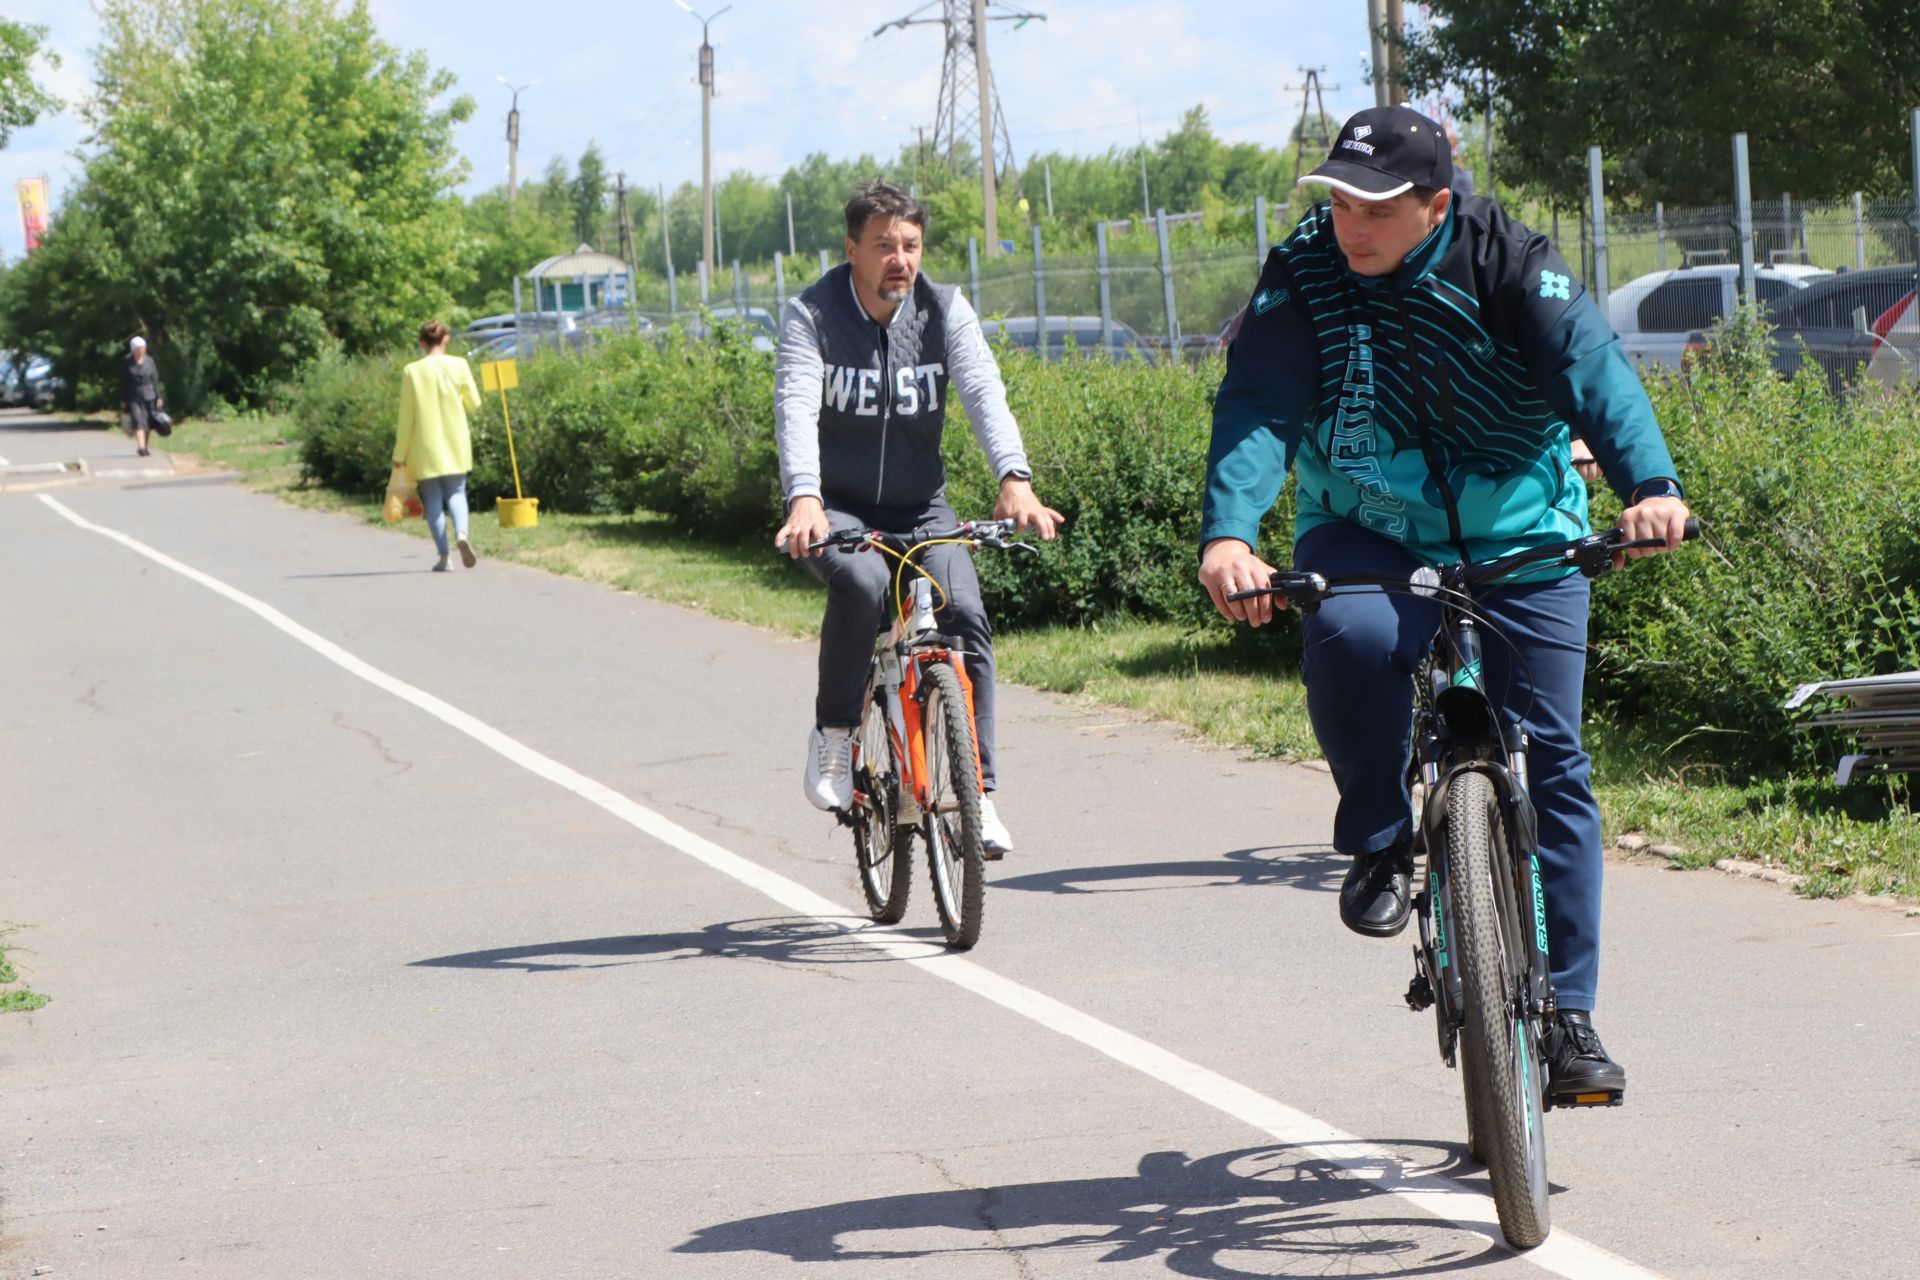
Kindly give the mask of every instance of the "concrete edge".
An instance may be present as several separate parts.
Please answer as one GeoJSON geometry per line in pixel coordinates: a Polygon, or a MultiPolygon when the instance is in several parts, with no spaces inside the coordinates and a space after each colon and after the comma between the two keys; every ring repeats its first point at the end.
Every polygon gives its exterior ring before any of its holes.
{"type": "MultiPolygon", "coordinates": [[[[1721,858],[1710,864],[1714,870],[1734,877],[1758,880],[1784,887],[1798,894],[1808,880],[1807,876],[1790,872],[1778,867],[1739,858],[1721,858]]],[[[1611,846],[1624,852],[1649,854],[1673,863],[1688,852],[1682,845],[1652,843],[1643,833],[1629,832],[1616,837],[1611,846]]],[[[1920,915],[1920,902],[1891,895],[1874,895],[1855,893],[1834,900],[1899,913],[1904,916],[1920,915]]]]}

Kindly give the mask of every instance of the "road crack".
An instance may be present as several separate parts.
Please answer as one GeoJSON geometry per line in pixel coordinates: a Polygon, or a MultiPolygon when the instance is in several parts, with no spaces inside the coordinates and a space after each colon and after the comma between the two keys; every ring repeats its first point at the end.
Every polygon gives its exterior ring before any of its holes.
{"type": "Polygon", "coordinates": [[[346,722],[344,711],[335,711],[333,719],[335,727],[367,739],[382,760],[393,766],[395,775],[409,771],[414,767],[413,763],[399,758],[392,753],[382,737],[368,730],[346,722]]]}

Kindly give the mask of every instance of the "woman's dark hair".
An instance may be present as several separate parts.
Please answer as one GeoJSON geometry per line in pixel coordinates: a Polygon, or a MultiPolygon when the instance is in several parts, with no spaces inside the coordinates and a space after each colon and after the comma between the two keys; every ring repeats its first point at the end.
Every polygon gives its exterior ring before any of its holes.
{"type": "Polygon", "coordinates": [[[431,321],[421,327],[418,334],[418,341],[424,347],[435,347],[448,340],[451,334],[447,326],[438,321],[431,321]]]}
{"type": "Polygon", "coordinates": [[[914,197],[894,186],[882,181],[875,181],[860,189],[844,206],[848,237],[858,242],[867,222],[875,216],[911,223],[925,230],[927,218],[925,207],[914,197]]]}

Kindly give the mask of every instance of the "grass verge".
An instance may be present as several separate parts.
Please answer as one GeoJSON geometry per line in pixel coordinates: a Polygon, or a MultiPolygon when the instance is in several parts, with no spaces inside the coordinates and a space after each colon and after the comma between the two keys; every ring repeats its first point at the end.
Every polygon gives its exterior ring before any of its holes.
{"type": "Polygon", "coordinates": [[[0,930],[0,1013],[31,1011],[45,1006],[51,1000],[47,995],[32,990],[23,983],[11,959],[10,953],[18,949],[10,944],[10,937],[18,928],[10,926],[0,930]]]}
{"type": "MultiPolygon", "coordinates": [[[[1586,730],[1608,837],[1631,830],[1687,850],[1679,865],[1700,866],[1731,857],[1778,867],[1807,878],[1800,891],[1816,898],[1861,893],[1920,897],[1920,825],[1899,785],[1837,787],[1825,779],[1725,780],[1700,763],[1674,764],[1658,745],[1644,742],[1628,728],[1593,721],[1586,730]]],[[[1084,627],[1041,628],[1007,633],[997,640],[1000,673],[1010,681],[1180,723],[1208,742],[1287,760],[1317,756],[1298,673],[1263,659],[1257,644],[1161,622],[1119,621],[1084,627]]],[[[542,514],[535,530],[501,530],[486,513],[475,517],[471,533],[479,554],[588,580],[794,636],[814,635],[821,610],[818,585],[758,540],[733,543],[694,540],[666,517],[644,512],[625,517],[542,514]]],[[[346,512],[379,525],[379,505],[301,484],[296,444],[286,423],[265,418],[226,423],[183,423],[160,447],[245,474],[249,484],[301,505],[346,512]]],[[[394,531],[422,539],[422,526],[410,521],[394,531]]]]}

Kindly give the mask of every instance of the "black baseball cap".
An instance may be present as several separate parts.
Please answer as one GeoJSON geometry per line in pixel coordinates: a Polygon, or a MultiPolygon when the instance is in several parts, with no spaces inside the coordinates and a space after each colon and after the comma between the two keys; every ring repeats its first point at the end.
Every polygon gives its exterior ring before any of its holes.
{"type": "Polygon", "coordinates": [[[1392,198],[1416,187],[1447,189],[1452,182],[1452,148],[1443,125],[1406,106],[1366,109],[1346,120],[1325,162],[1298,181],[1327,185],[1360,199],[1374,201],[1392,198]]]}

